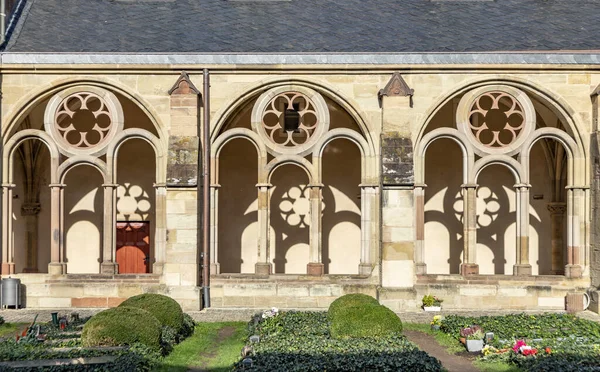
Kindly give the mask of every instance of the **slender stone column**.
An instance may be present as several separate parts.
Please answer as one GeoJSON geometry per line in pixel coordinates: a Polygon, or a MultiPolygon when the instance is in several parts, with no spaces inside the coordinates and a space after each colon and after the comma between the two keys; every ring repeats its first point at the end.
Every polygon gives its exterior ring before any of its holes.
{"type": "Polygon", "coordinates": [[[321,233],[322,195],[323,184],[313,184],[308,186],[310,189],[310,243],[309,262],[307,266],[307,274],[312,275],[319,276],[324,274],[324,266],[322,262],[322,237],[321,233]]]}
{"type": "Polygon", "coordinates": [[[517,251],[516,263],[513,268],[513,275],[532,275],[532,268],[529,261],[529,190],[531,186],[526,184],[518,184],[514,186],[516,190],[517,208],[516,212],[517,218],[517,235],[516,239],[517,251]]]}
{"type": "Polygon", "coordinates": [[[563,252],[563,221],[566,208],[566,203],[560,202],[552,202],[547,205],[547,209],[549,210],[551,217],[551,228],[552,234],[551,247],[552,260],[551,273],[554,275],[564,275],[563,252]]]}
{"type": "Polygon", "coordinates": [[[427,272],[427,268],[424,255],[425,246],[424,237],[424,208],[425,192],[426,184],[415,184],[414,192],[415,204],[416,237],[415,244],[415,257],[416,275],[425,275],[427,272]]]}
{"type": "Polygon", "coordinates": [[[1,274],[4,275],[14,274],[15,272],[14,254],[12,232],[12,216],[13,192],[14,184],[2,184],[3,198],[3,228],[2,232],[3,236],[2,243],[2,263],[1,274]]]}
{"type": "Polygon", "coordinates": [[[477,184],[462,184],[463,194],[463,242],[464,246],[463,253],[463,263],[461,266],[461,272],[463,276],[475,275],[479,275],[479,266],[476,262],[477,238],[477,221],[476,198],[477,184]]]}
{"type": "Polygon", "coordinates": [[[63,202],[63,190],[66,185],[62,184],[50,184],[51,192],[51,237],[50,242],[51,259],[48,265],[48,273],[52,275],[61,275],[66,273],[66,265],[64,261],[63,244],[64,225],[63,212],[64,205],[63,202]]]}
{"type": "Polygon", "coordinates": [[[379,185],[375,184],[360,184],[361,192],[361,252],[359,268],[359,275],[369,275],[373,272],[372,247],[377,245],[377,239],[373,237],[377,229],[375,217],[378,210],[377,203],[379,192],[379,185]]]}
{"type": "Polygon", "coordinates": [[[162,183],[154,184],[155,192],[155,232],[154,237],[155,241],[154,248],[154,257],[155,261],[153,264],[152,272],[155,274],[163,274],[166,257],[167,235],[166,210],[167,199],[166,201],[167,191],[166,184],[162,183]]]}
{"type": "Polygon", "coordinates": [[[104,190],[104,209],[103,232],[103,244],[101,270],[101,274],[118,274],[118,265],[116,262],[116,241],[115,237],[116,223],[116,191],[119,184],[103,184],[104,190]]]}
{"type": "Polygon", "coordinates": [[[581,278],[583,273],[581,258],[582,240],[582,223],[584,220],[584,193],[585,191],[583,187],[567,186],[568,210],[568,231],[567,264],[565,268],[565,276],[571,278],[581,278]]]}
{"type": "Polygon", "coordinates": [[[258,258],[255,268],[255,274],[260,275],[270,275],[272,272],[272,264],[270,263],[269,252],[270,221],[269,216],[269,206],[270,198],[269,191],[272,186],[271,184],[262,184],[260,183],[255,186],[258,188],[258,223],[259,227],[258,258]]]}
{"type": "Polygon", "coordinates": [[[218,184],[211,184],[211,220],[210,218],[211,226],[211,239],[210,250],[211,266],[210,270],[212,276],[220,273],[220,265],[218,259],[218,214],[219,188],[222,187],[218,184]]]}
{"type": "Polygon", "coordinates": [[[26,264],[23,270],[24,273],[35,273],[39,272],[38,265],[38,216],[41,209],[40,203],[34,202],[23,203],[21,207],[21,214],[24,218],[26,227],[26,264]]]}

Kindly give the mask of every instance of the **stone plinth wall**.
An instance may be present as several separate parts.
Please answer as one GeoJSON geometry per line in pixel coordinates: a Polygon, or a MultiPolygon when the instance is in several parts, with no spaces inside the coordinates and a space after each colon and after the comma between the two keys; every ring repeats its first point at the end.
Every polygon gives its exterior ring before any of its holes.
{"type": "Polygon", "coordinates": [[[62,276],[52,276],[45,274],[12,275],[11,277],[21,279],[21,293],[22,305],[27,308],[49,308],[53,309],[66,308],[104,308],[117,306],[129,297],[144,293],[156,293],[168,295],[178,301],[186,311],[199,309],[199,293],[196,287],[170,287],[160,283],[160,276],[151,274],[142,275],[126,274],[122,275],[80,274],[73,274],[62,276]]]}
{"type": "Polygon", "coordinates": [[[428,275],[418,277],[418,281],[414,288],[384,288],[379,291],[379,299],[381,303],[395,311],[418,311],[421,307],[421,300],[424,295],[431,294],[443,300],[442,306],[444,310],[471,310],[475,309],[486,310],[565,310],[565,296],[569,293],[583,293],[589,285],[589,280],[582,279],[576,280],[550,276],[524,277],[504,276],[474,276],[466,279],[458,275],[428,275]]]}
{"type": "Polygon", "coordinates": [[[316,278],[305,276],[284,275],[259,278],[245,277],[241,275],[227,278],[213,278],[211,286],[211,295],[212,307],[219,308],[252,308],[263,309],[274,307],[287,309],[318,308],[327,309],[336,298],[349,293],[362,293],[376,297],[376,284],[366,279],[334,278],[325,276],[316,278]]]}

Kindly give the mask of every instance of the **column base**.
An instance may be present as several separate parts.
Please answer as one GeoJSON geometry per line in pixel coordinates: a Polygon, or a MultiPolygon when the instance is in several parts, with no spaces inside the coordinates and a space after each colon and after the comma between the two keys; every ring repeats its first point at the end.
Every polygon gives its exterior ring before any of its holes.
{"type": "Polygon", "coordinates": [[[519,265],[514,265],[513,268],[513,275],[518,276],[528,276],[532,275],[532,266],[529,264],[521,264],[519,265]]]}
{"type": "Polygon", "coordinates": [[[48,266],[48,273],[51,275],[62,275],[65,273],[63,264],[59,263],[49,263],[48,266]]]}
{"type": "Polygon", "coordinates": [[[255,274],[258,275],[271,275],[272,271],[272,264],[268,263],[256,263],[255,266],[255,274]]]}
{"type": "Polygon", "coordinates": [[[8,275],[15,274],[15,264],[13,263],[2,263],[1,274],[4,275],[8,275]]]}
{"type": "Polygon", "coordinates": [[[472,264],[466,263],[468,264],[461,264],[461,275],[466,276],[475,275],[479,275],[479,265],[477,264],[472,264]]]}
{"type": "Polygon", "coordinates": [[[416,263],[415,266],[416,271],[416,275],[426,275],[427,273],[427,265],[424,263],[416,263]]]}
{"type": "Polygon", "coordinates": [[[152,266],[152,273],[155,274],[162,275],[164,272],[164,263],[162,262],[154,262],[152,266]]]}
{"type": "Polygon", "coordinates": [[[320,263],[308,263],[307,268],[307,275],[316,276],[322,276],[324,273],[324,264],[320,263]]]}
{"type": "Polygon", "coordinates": [[[566,265],[565,268],[565,276],[568,278],[581,278],[583,273],[582,267],[579,265],[566,265]]]}
{"type": "Polygon", "coordinates": [[[373,265],[371,264],[366,264],[360,263],[359,266],[358,274],[364,276],[370,276],[372,273],[373,269],[373,265]]]}
{"type": "Polygon", "coordinates": [[[210,275],[215,275],[220,274],[220,264],[218,263],[211,263],[210,266],[210,275]]]}
{"type": "Polygon", "coordinates": [[[118,264],[113,262],[105,262],[101,263],[101,274],[118,274],[118,264]]]}

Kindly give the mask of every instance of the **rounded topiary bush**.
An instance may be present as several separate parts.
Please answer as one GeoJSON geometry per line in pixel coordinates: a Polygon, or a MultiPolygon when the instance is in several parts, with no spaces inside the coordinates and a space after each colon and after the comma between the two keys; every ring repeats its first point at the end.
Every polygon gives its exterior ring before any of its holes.
{"type": "Polygon", "coordinates": [[[135,343],[140,343],[158,350],[160,346],[161,326],[160,322],[149,312],[139,308],[131,307],[116,307],[100,312],[87,321],[84,326],[81,337],[82,344],[85,346],[108,346],[131,345],[135,343]]]}
{"type": "Polygon", "coordinates": [[[402,330],[402,323],[399,317],[393,311],[386,307],[378,304],[363,304],[357,306],[347,307],[340,309],[331,320],[330,333],[332,337],[340,339],[349,338],[361,338],[386,336],[400,333],[402,330]]]}
{"type": "Polygon", "coordinates": [[[332,302],[328,310],[328,315],[329,319],[333,319],[340,310],[345,308],[368,304],[377,305],[379,304],[376,299],[368,295],[358,293],[356,294],[348,294],[340,297],[332,302]]]}
{"type": "Polygon", "coordinates": [[[148,293],[131,297],[123,302],[120,306],[141,308],[149,312],[158,319],[162,326],[167,326],[173,328],[177,334],[181,329],[183,322],[183,312],[180,305],[170,297],[158,294],[152,294],[148,293]]]}

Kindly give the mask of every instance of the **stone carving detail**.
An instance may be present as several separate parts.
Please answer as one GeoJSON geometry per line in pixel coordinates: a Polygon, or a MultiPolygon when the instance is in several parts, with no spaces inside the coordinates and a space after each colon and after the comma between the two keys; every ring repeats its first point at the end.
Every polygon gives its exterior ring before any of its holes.
{"type": "Polygon", "coordinates": [[[55,115],[56,128],[65,142],[74,147],[83,148],[90,148],[101,144],[109,139],[108,134],[112,127],[112,115],[103,99],[94,93],[86,92],[79,92],[71,95],[65,98],[59,105],[55,115]]]}
{"type": "Polygon", "coordinates": [[[262,126],[271,141],[279,145],[291,147],[301,145],[307,142],[313,134],[319,123],[316,111],[314,105],[309,98],[301,93],[295,92],[287,92],[278,95],[269,102],[264,112],[262,119],[262,126]],[[284,118],[287,111],[296,112],[299,117],[299,126],[294,130],[288,130],[288,128],[284,128],[284,118]]]}
{"type": "Polygon", "coordinates": [[[566,203],[556,202],[554,203],[549,203],[547,206],[548,211],[552,214],[558,214],[562,215],[565,214],[566,210],[566,203]]]}
{"type": "Polygon", "coordinates": [[[524,115],[522,107],[515,98],[506,93],[498,91],[481,94],[475,101],[469,114],[469,122],[471,130],[479,142],[485,146],[492,147],[504,147],[514,142],[522,131],[524,124],[524,115]]]}
{"type": "Polygon", "coordinates": [[[41,207],[40,203],[24,203],[21,207],[21,214],[24,216],[32,216],[37,215],[41,211],[41,207]]]}

